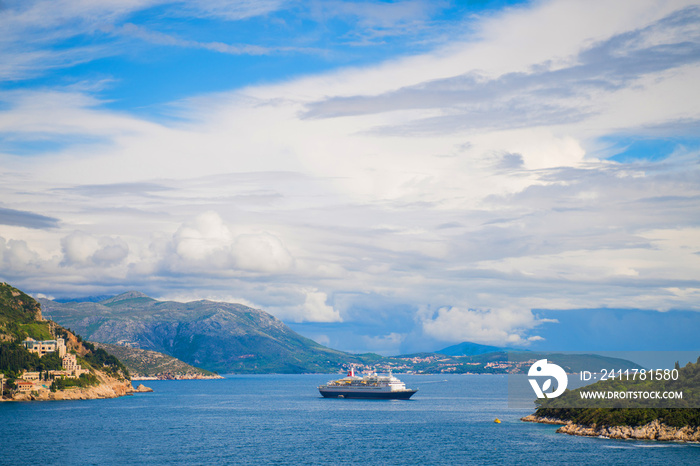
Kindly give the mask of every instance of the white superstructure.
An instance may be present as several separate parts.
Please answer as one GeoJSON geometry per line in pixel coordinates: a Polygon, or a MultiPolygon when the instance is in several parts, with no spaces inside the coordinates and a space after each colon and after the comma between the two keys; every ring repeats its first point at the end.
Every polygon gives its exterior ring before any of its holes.
{"type": "Polygon", "coordinates": [[[407,389],[404,383],[390,373],[388,376],[380,376],[373,372],[363,377],[356,376],[353,367],[351,367],[346,377],[338,380],[331,381],[324,385],[318,387],[320,392],[324,397],[367,398],[400,398],[407,399],[418,390],[407,389]]]}

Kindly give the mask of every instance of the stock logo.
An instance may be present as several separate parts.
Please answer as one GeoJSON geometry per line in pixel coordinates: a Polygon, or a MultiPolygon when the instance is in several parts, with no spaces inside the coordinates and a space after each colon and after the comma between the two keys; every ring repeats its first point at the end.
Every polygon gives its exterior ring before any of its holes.
{"type": "Polygon", "coordinates": [[[541,387],[536,379],[528,379],[538,398],[554,398],[560,396],[565,390],[568,383],[568,379],[564,370],[559,366],[555,364],[547,362],[547,359],[542,359],[535,362],[530,368],[528,372],[528,377],[548,377],[541,387]],[[552,382],[552,378],[556,379],[557,383],[557,388],[552,392],[544,393],[551,388],[552,382]]]}

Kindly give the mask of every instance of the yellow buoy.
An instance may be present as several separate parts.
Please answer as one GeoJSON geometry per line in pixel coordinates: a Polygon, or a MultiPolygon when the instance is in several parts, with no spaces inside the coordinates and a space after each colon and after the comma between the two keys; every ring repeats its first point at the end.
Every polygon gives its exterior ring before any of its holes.
{"type": "Polygon", "coordinates": [[[496,423],[500,424],[502,422],[497,418],[493,421],[496,423]]]}

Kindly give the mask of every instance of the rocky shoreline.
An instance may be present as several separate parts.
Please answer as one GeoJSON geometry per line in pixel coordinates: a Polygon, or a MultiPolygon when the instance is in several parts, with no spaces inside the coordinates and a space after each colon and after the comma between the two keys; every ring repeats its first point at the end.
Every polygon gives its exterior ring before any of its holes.
{"type": "Polygon", "coordinates": [[[97,373],[99,385],[88,387],[74,387],[54,392],[43,390],[37,392],[25,393],[17,393],[10,399],[4,399],[0,401],[42,401],[65,400],[76,400],[99,399],[114,398],[133,394],[135,391],[130,381],[113,378],[101,373],[97,373]]]}
{"type": "Polygon", "coordinates": [[[154,380],[206,380],[223,379],[224,377],[216,374],[212,375],[194,374],[160,374],[156,376],[143,376],[139,375],[130,377],[133,381],[154,380]]]}
{"type": "Polygon", "coordinates": [[[626,426],[586,426],[559,419],[529,415],[520,419],[527,422],[562,425],[556,432],[580,436],[609,438],[614,439],[629,439],[686,442],[700,442],[700,427],[672,427],[655,420],[645,425],[636,427],[626,426]]]}

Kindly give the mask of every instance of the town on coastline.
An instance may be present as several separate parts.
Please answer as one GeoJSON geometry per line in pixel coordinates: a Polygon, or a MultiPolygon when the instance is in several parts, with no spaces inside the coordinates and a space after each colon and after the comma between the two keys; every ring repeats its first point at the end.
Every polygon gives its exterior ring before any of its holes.
{"type": "Polygon", "coordinates": [[[113,355],[89,342],[52,320],[43,317],[40,304],[27,294],[5,283],[0,283],[0,400],[7,401],[54,400],[110,398],[133,393],[128,368],[113,355]]]}
{"type": "MultiPolygon", "coordinates": [[[[55,389],[54,382],[58,379],[78,379],[81,375],[90,373],[89,369],[84,369],[78,364],[76,355],[68,352],[63,338],[56,338],[52,340],[43,340],[39,341],[28,337],[21,343],[29,352],[37,354],[40,358],[48,354],[57,353],[61,360],[62,366],[62,370],[30,371],[25,370],[14,382],[15,390],[19,393],[30,393],[35,392],[40,395],[43,392],[48,392],[55,389]]],[[[4,385],[4,374],[0,374],[0,400],[4,394],[5,389],[4,385]]]]}
{"type": "MultiPolygon", "coordinates": [[[[411,374],[496,374],[521,373],[526,372],[528,367],[538,359],[531,358],[526,360],[510,361],[506,353],[502,353],[494,360],[487,360],[485,356],[478,358],[482,355],[467,356],[449,356],[438,354],[428,354],[396,356],[370,364],[355,363],[351,364],[360,372],[374,371],[387,373],[392,372],[411,374]]],[[[339,372],[346,371],[345,366],[339,372]]]]}

